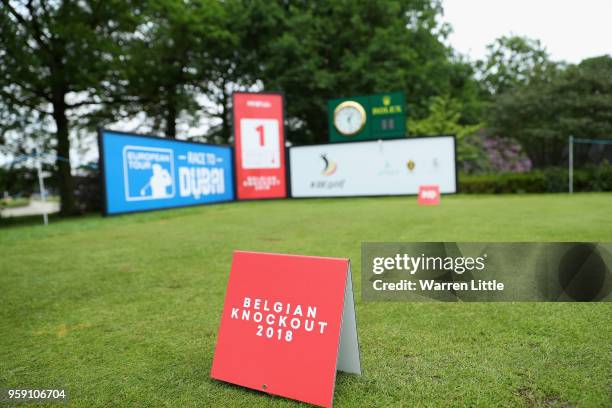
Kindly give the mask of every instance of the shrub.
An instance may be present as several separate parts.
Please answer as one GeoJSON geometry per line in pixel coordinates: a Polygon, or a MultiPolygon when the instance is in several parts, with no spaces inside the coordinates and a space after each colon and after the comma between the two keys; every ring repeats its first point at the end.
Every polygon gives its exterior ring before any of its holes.
{"type": "MultiPolygon", "coordinates": [[[[549,168],[549,169],[533,171],[526,173],[481,174],[477,175],[459,175],[459,191],[463,193],[493,194],[506,193],[549,193],[568,192],[568,170],[560,168],[549,168]]],[[[591,166],[574,171],[574,191],[612,191],[612,166],[605,161],[603,165],[591,166]]]]}
{"type": "Polygon", "coordinates": [[[504,172],[523,173],[531,170],[532,164],[530,160],[522,149],[520,144],[516,140],[491,136],[484,138],[482,143],[483,149],[486,153],[492,166],[492,170],[498,172],[504,172]]]}

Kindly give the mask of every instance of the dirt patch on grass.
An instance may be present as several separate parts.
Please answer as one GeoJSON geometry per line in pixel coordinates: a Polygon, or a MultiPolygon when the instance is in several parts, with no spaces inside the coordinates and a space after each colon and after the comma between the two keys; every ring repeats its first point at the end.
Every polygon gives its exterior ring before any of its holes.
{"type": "Polygon", "coordinates": [[[555,395],[541,396],[531,389],[527,387],[520,387],[516,392],[523,400],[528,407],[541,408],[547,408],[551,407],[560,408],[569,408],[576,407],[576,405],[562,400],[559,396],[555,395]]]}

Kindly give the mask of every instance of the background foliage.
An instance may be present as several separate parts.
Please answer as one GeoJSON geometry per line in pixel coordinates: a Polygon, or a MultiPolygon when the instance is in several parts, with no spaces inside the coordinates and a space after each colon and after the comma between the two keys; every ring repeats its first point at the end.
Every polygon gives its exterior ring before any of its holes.
{"type": "MultiPolygon", "coordinates": [[[[73,169],[69,163],[76,146],[88,150],[94,146],[93,129],[105,125],[172,136],[183,135],[210,142],[231,142],[231,93],[237,90],[282,91],[286,97],[288,140],[295,145],[327,142],[326,100],[334,97],[400,90],[406,94],[408,134],[415,135],[457,134],[460,167],[465,173],[517,172],[563,165],[567,159],[567,137],[612,138],[612,59],[608,54],[573,65],[552,60],[539,40],[515,36],[503,36],[492,43],[483,61],[469,61],[447,45],[451,27],[441,22],[443,10],[440,0],[339,1],[201,0],[0,0],[0,155],[31,154],[34,148],[57,153],[53,167],[64,214],[75,213],[73,169]]],[[[577,149],[577,162],[587,163],[594,158],[587,148],[577,149]]]]}

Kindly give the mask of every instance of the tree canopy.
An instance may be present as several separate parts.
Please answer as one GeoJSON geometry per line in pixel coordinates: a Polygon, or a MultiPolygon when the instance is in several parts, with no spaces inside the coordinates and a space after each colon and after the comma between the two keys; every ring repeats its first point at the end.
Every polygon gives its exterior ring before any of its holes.
{"type": "Polygon", "coordinates": [[[264,1],[248,8],[251,21],[256,21],[258,31],[264,33],[259,51],[261,78],[267,89],[279,90],[285,93],[289,120],[289,136],[294,143],[318,143],[327,141],[326,100],[337,97],[396,90],[405,92],[409,102],[410,116],[419,118],[427,115],[430,99],[437,95],[448,94],[465,100],[465,104],[471,107],[473,94],[471,72],[468,65],[454,59],[452,50],[443,43],[449,28],[438,21],[442,10],[439,1],[403,0],[384,2],[369,2],[351,0],[340,2],[334,1],[277,3],[264,1]]]}
{"type": "Polygon", "coordinates": [[[70,127],[92,114],[92,109],[106,102],[113,93],[115,83],[112,79],[115,61],[122,52],[120,45],[124,34],[132,28],[134,7],[129,1],[111,0],[56,1],[50,2],[42,0],[20,1],[2,0],[0,11],[0,97],[3,103],[13,114],[9,123],[3,123],[2,128],[14,126],[16,122],[38,120],[49,115],[53,120],[54,145],[57,155],[56,165],[63,213],[68,215],[74,211],[73,187],[70,163],[70,127]]]}
{"type": "Polygon", "coordinates": [[[488,121],[493,132],[498,135],[515,139],[521,143],[536,166],[554,166],[564,162],[569,135],[582,138],[612,138],[612,56],[603,56],[585,60],[577,65],[568,67],[559,71],[555,75],[515,87],[496,97],[491,105],[488,121]]]}
{"type": "Polygon", "coordinates": [[[548,51],[544,48],[539,40],[518,36],[502,36],[487,46],[488,53],[486,59],[475,63],[480,72],[482,85],[490,94],[497,95],[521,85],[526,85],[537,80],[543,80],[553,74],[559,64],[551,61],[548,51]]]}
{"type": "Polygon", "coordinates": [[[174,0],[151,0],[142,9],[143,16],[139,21],[133,37],[126,45],[124,62],[122,66],[125,80],[123,91],[131,104],[122,104],[128,114],[135,115],[141,112],[152,122],[151,128],[175,139],[177,133],[177,121],[182,115],[197,121],[201,109],[196,98],[207,91],[208,84],[213,78],[215,60],[224,48],[235,46],[236,41],[228,29],[224,7],[217,0],[205,0],[194,2],[178,2],[174,0]]]}

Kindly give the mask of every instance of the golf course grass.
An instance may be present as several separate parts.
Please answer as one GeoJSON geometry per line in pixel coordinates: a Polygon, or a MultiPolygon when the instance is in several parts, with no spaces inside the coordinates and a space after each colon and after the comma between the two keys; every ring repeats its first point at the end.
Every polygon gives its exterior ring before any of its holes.
{"type": "MultiPolygon", "coordinates": [[[[612,406],[612,305],[608,303],[439,303],[361,302],[360,249],[361,241],[612,241],[612,193],[564,195],[444,196],[440,207],[417,207],[416,197],[292,200],[230,203],[104,218],[96,215],[64,220],[52,220],[50,227],[16,225],[0,228],[0,388],[66,388],[71,406],[90,407],[131,406],[163,407],[216,406],[301,406],[296,402],[213,380],[209,376],[233,249],[351,258],[363,371],[361,376],[338,373],[334,406],[525,406],[529,407],[612,406]]],[[[285,375],[299,380],[300,372],[289,372],[285,375]]]]}

